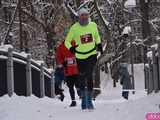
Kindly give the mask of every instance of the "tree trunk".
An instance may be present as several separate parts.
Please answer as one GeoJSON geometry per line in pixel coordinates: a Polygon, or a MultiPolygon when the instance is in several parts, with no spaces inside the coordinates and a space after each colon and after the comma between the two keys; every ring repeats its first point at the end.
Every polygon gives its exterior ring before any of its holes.
{"type": "Polygon", "coordinates": [[[28,41],[27,32],[25,31],[23,31],[23,36],[24,44],[24,48],[26,53],[29,53],[28,41]]]}
{"type": "Polygon", "coordinates": [[[77,9],[79,7],[82,0],[74,0],[76,1],[77,9]]]}
{"type": "Polygon", "coordinates": [[[2,5],[2,0],[0,0],[0,8],[2,5]]]}
{"type": "Polygon", "coordinates": [[[9,24],[8,29],[7,27],[7,32],[4,39],[1,43],[1,45],[6,44],[7,44],[7,39],[9,35],[9,33],[11,29],[16,16],[18,8],[19,0],[17,4],[17,5],[13,14],[13,16],[10,23],[9,24]]]}
{"type": "Polygon", "coordinates": [[[142,29],[143,39],[144,39],[151,35],[149,21],[148,22],[149,18],[149,13],[148,15],[149,9],[149,4],[150,0],[145,1],[147,0],[140,0],[140,7],[142,15],[142,29]]]}
{"type": "Polygon", "coordinates": [[[56,36],[53,30],[54,30],[54,25],[51,26],[53,27],[49,26],[47,27],[45,31],[46,31],[46,37],[48,50],[48,54],[46,58],[46,62],[48,67],[49,67],[53,66],[54,68],[53,52],[54,51],[55,41],[54,37],[56,36]]]}
{"type": "MultiPolygon", "coordinates": [[[[149,4],[150,0],[140,0],[140,6],[142,17],[142,31],[143,39],[145,39],[150,36],[151,36],[151,34],[149,22],[149,4]]],[[[143,61],[145,65],[147,58],[145,51],[146,52],[145,48],[143,48],[142,52],[143,50],[143,61]]]]}
{"type": "Polygon", "coordinates": [[[22,29],[22,18],[21,5],[21,0],[19,0],[19,6],[18,4],[19,14],[19,37],[20,47],[20,51],[23,51],[23,43],[22,32],[23,34],[22,29]]]}

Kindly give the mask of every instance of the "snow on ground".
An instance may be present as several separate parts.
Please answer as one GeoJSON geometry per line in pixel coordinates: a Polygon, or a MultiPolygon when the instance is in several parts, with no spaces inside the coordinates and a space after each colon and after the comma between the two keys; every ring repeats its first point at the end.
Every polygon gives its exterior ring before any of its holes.
{"type": "MultiPolygon", "coordinates": [[[[101,72],[101,80],[102,94],[98,97],[104,96],[102,97],[106,96],[108,101],[108,99],[113,99],[111,100],[122,102],[120,101],[124,99],[121,98],[122,87],[119,82],[115,85],[117,85],[116,88],[113,88],[113,81],[110,75],[111,74],[107,74],[107,75],[103,72],[101,72]]],[[[135,89],[136,93],[135,95],[131,94],[130,95],[130,99],[138,99],[142,97],[145,97],[147,94],[145,90],[144,82],[145,84],[144,77],[144,65],[142,64],[137,64],[135,65],[134,66],[134,73],[135,85],[135,89]]],[[[131,71],[131,67],[132,66],[128,65],[128,70],[131,71]]]]}
{"type": "Polygon", "coordinates": [[[7,96],[0,98],[0,105],[1,103],[0,112],[0,120],[90,120],[98,120],[96,119],[103,120],[145,120],[145,115],[149,112],[160,112],[160,101],[160,94],[153,94],[151,95],[135,101],[124,101],[120,103],[113,103],[105,101],[101,101],[97,99],[95,103],[96,109],[92,112],[84,112],[80,110],[80,102],[77,107],[73,108],[69,108],[68,105],[70,101],[66,100],[63,102],[58,101],[60,100],[46,98],[40,99],[39,99],[35,97],[34,96],[25,98],[26,97],[19,97],[15,95],[11,98],[7,96]]]}
{"type": "MultiPolygon", "coordinates": [[[[136,65],[134,65],[134,79],[135,79],[135,89],[138,91],[138,90],[144,90],[145,89],[145,81],[144,81],[144,64],[136,64],[136,65]]],[[[129,67],[131,67],[129,66],[129,67]]],[[[131,69],[131,68],[130,69],[131,69]]]]}
{"type": "Polygon", "coordinates": [[[37,97],[33,96],[29,97],[25,97],[14,95],[14,96],[10,98],[6,95],[0,98],[0,120],[55,120],[98,120],[96,119],[103,120],[145,120],[145,115],[149,112],[160,112],[160,93],[148,95],[148,97],[143,89],[144,86],[141,83],[144,81],[142,72],[143,68],[142,65],[136,65],[135,68],[137,70],[135,78],[137,82],[136,83],[136,84],[140,83],[135,94],[133,96],[132,92],[128,101],[123,99],[121,96],[121,87],[118,83],[116,88],[113,88],[112,80],[110,76],[111,75],[107,75],[102,72],[101,74],[102,84],[103,84],[102,89],[102,94],[98,97],[94,103],[96,108],[95,110],[91,112],[87,111],[82,111],[80,108],[80,101],[81,100],[77,99],[78,104],[77,107],[73,108],[69,108],[70,100],[68,95],[67,88],[65,88],[65,94],[66,96],[64,102],[62,102],[57,99],[53,99],[45,97],[46,98],[38,99],[37,97]]]}

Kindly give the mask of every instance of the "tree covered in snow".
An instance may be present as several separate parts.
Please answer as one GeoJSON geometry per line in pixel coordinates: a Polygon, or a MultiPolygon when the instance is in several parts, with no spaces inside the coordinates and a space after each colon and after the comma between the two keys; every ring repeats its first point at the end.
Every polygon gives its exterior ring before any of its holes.
{"type": "MultiPolygon", "coordinates": [[[[130,49],[129,44],[134,43],[132,44],[137,45],[137,41],[138,40],[138,45],[143,46],[145,41],[139,40],[133,32],[133,28],[132,27],[137,24],[131,24],[134,23],[140,23],[142,19],[143,19],[138,10],[138,12],[129,8],[126,8],[125,4],[128,0],[0,0],[0,25],[1,29],[0,34],[0,43],[11,44],[15,47],[17,51],[24,51],[32,53],[34,58],[41,59],[45,60],[48,65],[53,63],[54,55],[54,50],[56,43],[60,40],[64,40],[63,31],[76,21],[77,21],[77,12],[80,8],[85,7],[89,10],[91,18],[94,21],[98,24],[98,28],[100,32],[101,37],[105,52],[105,53],[113,53],[112,61],[118,60],[121,57],[127,61],[128,57],[122,53],[129,53],[130,49]],[[130,26],[132,30],[129,34],[128,38],[124,37],[123,31],[126,26],[130,26]],[[135,14],[136,18],[132,18],[135,14]]],[[[154,30],[159,30],[159,23],[156,21],[159,21],[159,17],[152,16],[149,23],[153,26],[154,30]]],[[[137,53],[135,59],[139,59],[137,53]]],[[[152,12],[155,12],[156,10],[152,8],[152,12]]]]}
{"type": "MultiPolygon", "coordinates": [[[[62,0],[9,0],[1,0],[0,13],[1,13],[0,18],[0,25],[2,29],[0,32],[1,36],[0,40],[2,44],[13,44],[16,49],[16,50],[21,51],[31,52],[32,53],[34,58],[46,60],[46,58],[51,57],[47,60],[53,59],[54,46],[58,40],[63,39],[63,29],[70,24],[70,20],[68,16],[62,0]]],[[[50,62],[48,60],[48,65],[50,62]]]]}

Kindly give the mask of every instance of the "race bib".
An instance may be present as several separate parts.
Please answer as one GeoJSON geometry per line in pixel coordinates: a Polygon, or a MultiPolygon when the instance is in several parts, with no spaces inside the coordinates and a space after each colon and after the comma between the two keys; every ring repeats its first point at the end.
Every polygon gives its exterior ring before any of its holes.
{"type": "Polygon", "coordinates": [[[76,60],[72,58],[67,58],[67,64],[69,65],[77,63],[76,62],[76,60]]]}
{"type": "Polygon", "coordinates": [[[88,43],[93,42],[93,39],[92,34],[88,34],[80,36],[81,43],[84,44],[88,43]]]}

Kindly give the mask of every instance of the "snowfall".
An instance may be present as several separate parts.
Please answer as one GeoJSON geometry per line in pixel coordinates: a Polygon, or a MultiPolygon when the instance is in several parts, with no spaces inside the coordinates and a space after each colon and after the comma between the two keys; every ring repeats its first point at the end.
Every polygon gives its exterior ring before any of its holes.
{"type": "Polygon", "coordinates": [[[65,97],[64,102],[62,102],[56,98],[47,98],[47,97],[39,99],[33,95],[30,97],[18,96],[14,94],[11,98],[6,95],[0,98],[0,120],[99,120],[145,120],[146,114],[149,113],[156,113],[160,112],[160,93],[153,93],[149,95],[148,96],[145,90],[144,91],[144,86],[143,65],[141,64],[137,65],[135,65],[135,90],[136,90],[135,94],[130,93],[129,99],[128,101],[122,98],[121,95],[121,91],[122,89],[119,83],[118,83],[116,88],[113,88],[113,82],[109,74],[105,74],[104,72],[101,72],[101,89],[102,93],[98,96],[94,102],[95,107],[95,111],[82,111],[80,108],[80,100],[77,98],[78,105],[76,107],[72,108],[69,107],[70,101],[68,90],[68,88],[64,86],[65,92],[65,97]]]}

